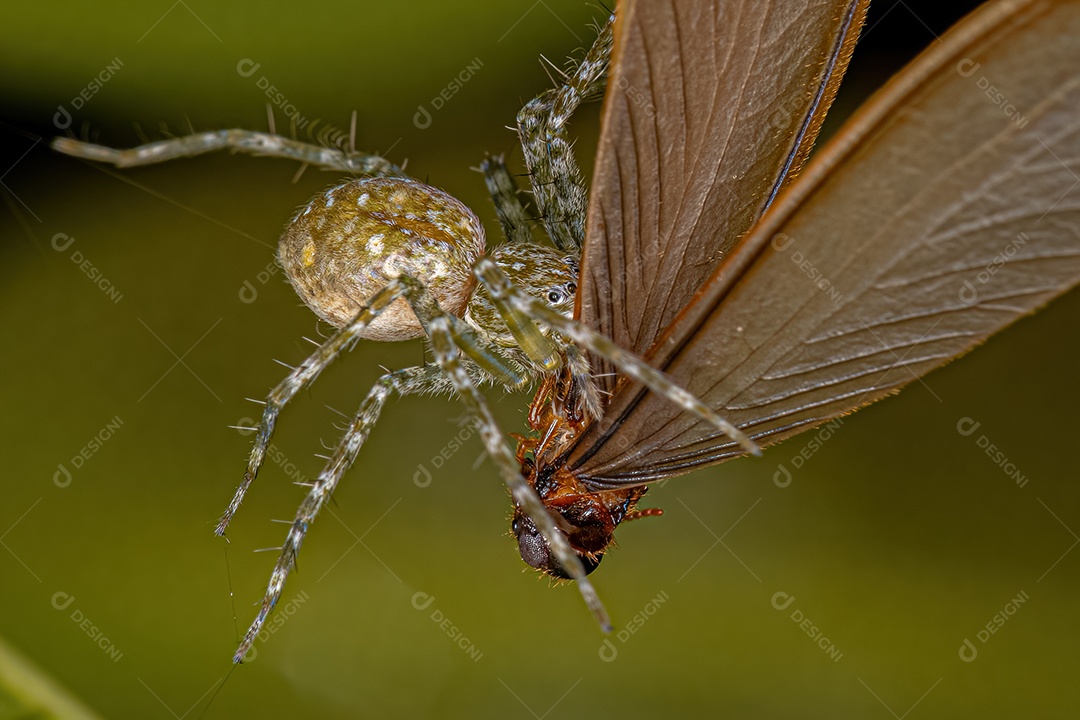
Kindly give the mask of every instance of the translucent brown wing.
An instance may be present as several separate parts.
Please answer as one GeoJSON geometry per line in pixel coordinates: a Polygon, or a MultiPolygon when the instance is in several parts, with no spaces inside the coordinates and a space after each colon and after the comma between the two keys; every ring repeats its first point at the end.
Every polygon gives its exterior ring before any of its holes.
{"type": "MultiPolygon", "coordinates": [[[[648,358],[759,442],[769,444],[876,400],[954,357],[1078,283],[1080,273],[1080,2],[999,0],[970,16],[892,81],[852,121],[777,201],[751,234],[726,258],[701,295],[682,313],[648,358]]],[[[627,385],[614,397],[603,420],[584,433],[568,455],[569,466],[591,487],[631,484],[665,477],[741,454],[740,448],[661,398],[627,385]]]]}
{"type": "MultiPolygon", "coordinates": [[[[804,161],[846,66],[865,13],[866,0],[778,0],[716,1],[630,0],[619,5],[613,61],[602,119],[602,133],[592,185],[578,309],[579,318],[628,349],[643,355],[713,271],[724,254],[755,223],[784,181],[804,161]]],[[[592,359],[603,389],[611,390],[616,382],[607,363],[592,359]]]]}

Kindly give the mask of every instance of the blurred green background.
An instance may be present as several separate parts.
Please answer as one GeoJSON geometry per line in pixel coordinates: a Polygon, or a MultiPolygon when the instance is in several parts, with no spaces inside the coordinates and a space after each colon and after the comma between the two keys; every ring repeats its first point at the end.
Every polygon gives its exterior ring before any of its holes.
{"type": "MultiPolygon", "coordinates": [[[[1080,707],[1076,608],[1080,503],[1076,461],[1080,296],[1074,292],[897,396],[851,417],[816,451],[802,435],[754,460],[741,460],[656,486],[647,497],[666,517],[630,525],[593,579],[619,630],[605,639],[571,586],[552,587],[525,569],[508,534],[509,500],[475,436],[452,452],[463,408],[443,398],[394,400],[309,539],[257,656],[230,674],[229,658],[264,589],[274,555],[251,551],[278,545],[304,491],[290,482],[315,476],[343,412],[352,413],[381,369],[422,362],[421,344],[362,344],[284,412],[269,462],[223,542],[211,531],[242,473],[250,438],[228,428],[259,411],[244,397],[260,397],[304,356],[320,329],[273,266],[275,240],[293,209],[337,178],[310,170],[295,184],[296,163],[221,154],[121,172],[54,155],[46,146],[60,104],[73,115],[71,130],[123,148],[140,143],[134,122],[155,139],[163,120],[170,130],[267,127],[263,77],[303,119],[345,131],[356,109],[359,147],[380,151],[477,209],[494,239],[499,231],[475,167],[487,152],[504,152],[521,168],[511,124],[518,106],[551,84],[538,57],[557,62],[590,42],[602,9],[583,0],[382,3],[321,1],[220,4],[163,1],[90,4],[47,2],[6,7],[0,34],[4,208],[0,215],[3,412],[0,416],[0,637],[38,671],[105,717],[197,717],[226,675],[205,717],[717,717],[1075,717],[1080,707]],[[431,101],[469,64],[479,67],[440,110],[431,101]],[[1021,487],[979,445],[993,443],[1028,482],[1021,487]],[[81,108],[71,101],[110,64],[117,68],[81,108]],[[413,123],[420,104],[432,113],[428,128],[413,123]],[[967,437],[956,430],[964,417],[981,424],[967,437]],[[785,488],[773,481],[781,464],[793,473],[785,488]],[[421,463],[433,474],[429,485],[413,482],[421,463]],[[260,66],[250,77],[236,71],[243,59],[260,66]]],[[[950,22],[961,9],[881,0],[836,108],[842,115],[950,22]]],[[[528,397],[490,393],[505,431],[523,431],[528,397]]],[[[34,699],[18,698],[9,668],[0,717],[36,717],[34,699]]],[[[595,144],[596,106],[574,123],[583,162],[595,144]]]]}

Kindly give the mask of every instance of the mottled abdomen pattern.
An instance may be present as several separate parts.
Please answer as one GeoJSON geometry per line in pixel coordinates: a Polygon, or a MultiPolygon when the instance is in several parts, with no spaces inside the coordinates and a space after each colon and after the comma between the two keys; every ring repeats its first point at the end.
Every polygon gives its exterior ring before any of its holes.
{"type": "MultiPolygon", "coordinates": [[[[484,253],[485,239],[482,225],[469,208],[443,191],[411,179],[391,178],[361,178],[330,188],[301,208],[286,228],[279,243],[279,260],[298,295],[320,317],[338,328],[348,325],[368,299],[402,273],[419,280],[431,292],[443,309],[461,317],[476,282],[470,270],[484,253]]],[[[398,299],[365,330],[361,337],[382,341],[404,340],[423,336],[422,326],[405,299],[398,299]]]]}

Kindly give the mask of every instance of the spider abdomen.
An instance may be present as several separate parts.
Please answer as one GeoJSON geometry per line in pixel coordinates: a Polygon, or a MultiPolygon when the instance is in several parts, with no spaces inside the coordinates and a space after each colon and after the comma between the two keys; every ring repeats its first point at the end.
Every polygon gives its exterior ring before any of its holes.
{"type": "MultiPolygon", "coordinates": [[[[443,309],[461,317],[477,283],[470,270],[484,253],[485,239],[482,225],[470,209],[442,190],[406,178],[364,178],[349,181],[320,193],[298,211],[284,231],[279,244],[278,259],[297,293],[318,316],[337,327],[347,326],[369,299],[400,274],[407,274],[423,283],[443,309]]],[[[396,300],[362,333],[363,338],[384,341],[406,340],[424,335],[421,324],[404,298],[396,300]]]]}

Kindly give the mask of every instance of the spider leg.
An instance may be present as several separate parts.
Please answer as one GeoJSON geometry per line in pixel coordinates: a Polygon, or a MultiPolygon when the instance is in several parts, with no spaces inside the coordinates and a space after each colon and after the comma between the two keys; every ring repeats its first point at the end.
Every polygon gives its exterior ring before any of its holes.
{"type": "Polygon", "coordinates": [[[258,474],[274,431],[278,415],[283,407],[301,390],[306,387],[334,360],[353,343],[359,339],[360,333],[387,307],[403,293],[400,283],[393,282],[374,296],[360,311],[350,324],[336,332],[302,363],[298,366],[268,394],[246,470],[242,481],[215,529],[216,535],[224,535],[228,524],[237,511],[248,489],[258,474]]]}
{"type": "Polygon", "coordinates": [[[258,614],[247,631],[234,656],[234,662],[239,663],[248,652],[282,593],[286,578],[295,565],[296,558],[309,526],[325,503],[332,495],[344,473],[348,470],[378,419],[387,400],[393,392],[401,396],[441,391],[452,387],[440,369],[435,366],[418,366],[390,372],[380,377],[367,395],[323,469],[299,507],[273,571],[258,614]]]}
{"type": "MultiPolygon", "coordinates": [[[[306,387],[335,359],[353,343],[357,341],[364,330],[380,313],[398,298],[404,296],[415,306],[422,307],[430,314],[442,314],[436,303],[419,282],[405,276],[400,276],[371,298],[349,325],[337,331],[272,390],[267,397],[243,479],[215,529],[216,535],[224,535],[227,527],[259,471],[272,438],[280,411],[299,392],[306,387]]],[[[523,386],[529,378],[522,368],[497,349],[483,343],[464,322],[453,316],[449,316],[454,338],[458,344],[491,379],[512,389],[523,386]]]]}
{"type": "Polygon", "coordinates": [[[516,183],[506,167],[503,156],[487,157],[480,165],[480,169],[484,176],[486,186],[495,206],[496,214],[505,236],[511,243],[528,242],[534,241],[528,216],[518,194],[519,190],[516,183]]]}
{"type": "Polygon", "coordinates": [[[598,38],[563,86],[542,93],[523,107],[517,116],[518,130],[532,184],[535,202],[551,239],[560,250],[578,255],[584,239],[584,227],[587,209],[587,195],[582,177],[573,154],[572,146],[566,135],[566,126],[572,114],[582,101],[598,94],[605,85],[613,38],[613,15],[600,31],[598,38]]]}
{"type": "MultiPolygon", "coordinates": [[[[424,292],[408,296],[429,337],[436,361],[449,378],[457,395],[479,421],[480,434],[486,449],[498,468],[516,505],[533,521],[559,562],[576,584],[587,606],[606,633],[612,629],[609,617],[587,576],[580,559],[556,524],[537,492],[522,475],[514,453],[510,451],[499,428],[468,370],[468,366],[460,361],[459,354],[463,351],[476,363],[482,346],[462,346],[462,340],[469,338],[456,326],[462,322],[439,309],[433,298],[424,292]]],[[[516,316],[522,328],[530,328],[543,337],[530,318],[522,313],[501,313],[504,319],[516,316]]],[[[417,281],[403,276],[402,280],[423,290],[417,281]]],[[[485,263],[495,266],[491,260],[480,260],[485,263]]],[[[516,325],[510,322],[511,331],[516,325]]]]}
{"type": "Polygon", "coordinates": [[[433,318],[427,327],[436,360],[450,378],[459,397],[479,420],[479,429],[485,448],[497,466],[516,504],[535,524],[560,563],[576,584],[587,605],[605,632],[612,630],[609,617],[593,587],[587,578],[583,565],[536,492],[522,476],[514,455],[507,446],[503,435],[485,402],[460,360],[450,332],[446,316],[433,318]]]}
{"type": "Polygon", "coordinates": [[[685,410],[712,424],[754,456],[761,454],[759,447],[730,422],[717,414],[700,400],[678,385],[664,373],[648,365],[645,361],[579,322],[565,317],[544,304],[517,289],[495,263],[486,258],[480,260],[474,268],[475,274],[485,287],[496,307],[506,306],[499,312],[539,320],[577,345],[610,361],[624,374],[680,406],[685,410]]]}
{"type": "Polygon", "coordinates": [[[195,156],[226,148],[248,154],[296,160],[322,168],[372,176],[408,177],[401,168],[378,155],[353,152],[302,142],[276,134],[236,129],[229,129],[197,133],[181,137],[153,142],[129,149],[115,149],[66,137],[55,137],[50,146],[61,153],[89,160],[109,163],[122,168],[157,163],[179,158],[195,156]]]}
{"type": "MultiPolygon", "coordinates": [[[[501,351],[486,345],[455,316],[445,313],[420,282],[403,274],[375,296],[348,327],[338,332],[276,389],[285,387],[291,394],[266,408],[251,462],[266,449],[277,412],[286,401],[320,372],[384,308],[400,296],[406,298],[429,334],[438,367],[422,366],[389,373],[381,377],[369,393],[298,510],[274,568],[260,608],[234,656],[234,662],[240,662],[251,647],[281,595],[309,527],[354,460],[392,391],[402,395],[453,389],[482,421],[481,433],[488,451],[495,459],[516,503],[533,519],[570,575],[579,581],[579,586],[590,608],[606,628],[610,624],[595,592],[585,578],[584,568],[536,494],[521,475],[472,377],[493,368],[495,380],[511,380],[519,386],[529,378],[515,369],[501,351]],[[459,357],[463,350],[474,363],[464,364],[459,357]]],[[[245,479],[218,529],[223,529],[258,468],[257,464],[245,479]]]]}
{"type": "MultiPolygon", "coordinates": [[[[487,157],[481,164],[480,169],[484,176],[485,183],[495,205],[496,213],[509,244],[535,242],[531,230],[531,222],[520,199],[518,186],[506,167],[503,156],[487,157]]],[[[590,367],[587,358],[572,346],[565,348],[564,359],[580,391],[577,416],[590,416],[597,419],[602,415],[602,406],[597,388],[591,377],[590,367]]],[[[531,345],[524,343],[522,336],[517,336],[520,345],[528,355],[531,345]]],[[[537,329],[529,328],[529,337],[542,336],[537,329]]],[[[512,332],[514,321],[512,317],[507,323],[512,332]]],[[[533,358],[534,362],[544,363],[543,358],[533,358]]],[[[548,345],[547,349],[550,353],[553,349],[548,345]]]]}

